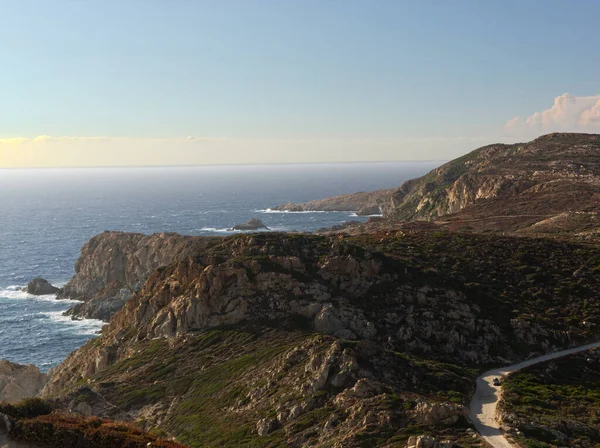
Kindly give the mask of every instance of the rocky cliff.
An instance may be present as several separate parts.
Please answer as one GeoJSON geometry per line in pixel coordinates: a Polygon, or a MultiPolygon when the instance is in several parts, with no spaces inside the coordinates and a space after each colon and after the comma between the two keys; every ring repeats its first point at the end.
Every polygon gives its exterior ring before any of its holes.
{"type": "Polygon", "coordinates": [[[40,372],[38,368],[32,365],[25,366],[13,363],[6,360],[0,360],[0,402],[15,403],[27,398],[36,396],[42,389],[46,383],[47,379],[46,375],[40,372]]]}
{"type": "Polygon", "coordinates": [[[505,230],[551,231],[571,226],[573,230],[590,231],[590,221],[594,220],[600,193],[600,135],[590,134],[549,134],[527,143],[509,145],[497,144],[480,148],[466,155],[439,167],[421,178],[408,182],[393,194],[391,200],[384,209],[385,215],[393,219],[410,220],[445,220],[448,214],[455,223],[477,227],[481,224],[488,228],[494,227],[505,230]],[[550,225],[554,219],[562,220],[560,228],[550,225]],[[584,220],[577,214],[585,214],[584,220]]]}
{"type": "Polygon", "coordinates": [[[82,248],[81,255],[75,266],[75,275],[65,286],[58,296],[59,299],[64,298],[80,300],[84,302],[70,309],[66,314],[81,318],[93,318],[108,321],[111,316],[124,305],[143,284],[150,274],[158,268],[197,253],[213,239],[209,237],[191,237],[168,233],[162,233],[149,236],[141,234],[117,232],[105,232],[93,238],[82,248]]]}
{"type": "Polygon", "coordinates": [[[338,235],[330,237],[293,234],[240,235],[206,242],[196,253],[155,270],[104,330],[102,336],[70,355],[53,373],[43,393],[67,407],[80,406],[84,413],[130,419],[162,428],[192,446],[259,443],[265,446],[361,446],[361,439],[383,444],[394,437],[408,441],[411,426],[419,426],[436,436],[469,437],[460,426],[476,369],[487,364],[501,364],[594,338],[596,322],[600,322],[600,306],[593,299],[600,285],[594,270],[599,263],[595,247],[546,240],[446,233],[437,231],[406,230],[353,236],[338,235]]]}

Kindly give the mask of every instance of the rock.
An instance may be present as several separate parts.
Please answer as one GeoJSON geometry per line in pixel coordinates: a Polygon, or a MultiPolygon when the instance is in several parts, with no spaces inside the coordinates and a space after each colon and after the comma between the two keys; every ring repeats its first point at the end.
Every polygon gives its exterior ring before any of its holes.
{"type": "Polygon", "coordinates": [[[86,302],[83,302],[72,307],[63,314],[66,316],[72,316],[73,319],[96,319],[108,322],[113,315],[124,306],[127,301],[133,297],[133,292],[123,287],[115,297],[95,297],[86,302]]]}
{"type": "Polygon", "coordinates": [[[37,367],[30,365],[25,366],[13,363],[6,360],[0,360],[0,401],[11,403],[15,403],[27,398],[35,397],[41,390],[47,382],[47,376],[41,372],[37,367]]]}
{"type": "Polygon", "coordinates": [[[158,268],[199,253],[205,245],[217,237],[196,237],[184,236],[173,233],[162,233],[149,236],[141,234],[117,232],[105,232],[94,237],[82,248],[80,257],[75,266],[75,274],[58,295],[58,299],[71,299],[86,302],[77,305],[65,313],[75,318],[94,318],[108,321],[112,315],[122,307],[144,283],[153,271],[158,268]]]}
{"type": "Polygon", "coordinates": [[[0,432],[11,433],[15,425],[15,421],[9,416],[3,413],[0,413],[0,432]]]}
{"type": "Polygon", "coordinates": [[[243,231],[263,229],[269,230],[268,228],[260,219],[256,218],[251,218],[251,219],[246,222],[246,223],[234,225],[231,230],[243,230],[243,231]]]}
{"type": "Polygon", "coordinates": [[[432,436],[425,435],[421,436],[412,436],[407,440],[406,448],[453,448],[457,445],[453,442],[449,441],[440,441],[432,436]]]}
{"type": "Polygon", "coordinates": [[[56,294],[60,292],[60,288],[58,288],[52,285],[46,280],[42,278],[35,278],[29,283],[26,289],[26,292],[33,295],[47,295],[56,294]]]}
{"type": "Polygon", "coordinates": [[[466,416],[466,409],[462,406],[449,403],[436,403],[418,402],[414,410],[414,417],[418,424],[434,426],[450,426],[456,423],[461,416],[466,416]]]}
{"type": "Polygon", "coordinates": [[[258,421],[256,426],[258,435],[262,437],[267,435],[277,429],[279,425],[277,419],[264,418],[258,421]]]}
{"type": "Polygon", "coordinates": [[[361,208],[356,212],[358,216],[378,215],[382,212],[379,205],[369,205],[361,208]]]}

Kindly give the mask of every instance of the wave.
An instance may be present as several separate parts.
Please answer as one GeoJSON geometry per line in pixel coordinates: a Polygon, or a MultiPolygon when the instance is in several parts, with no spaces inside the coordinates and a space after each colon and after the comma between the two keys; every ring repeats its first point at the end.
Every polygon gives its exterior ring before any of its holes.
{"type": "Polygon", "coordinates": [[[334,211],[298,211],[280,210],[276,210],[269,208],[265,209],[260,209],[254,210],[252,211],[257,213],[272,214],[304,214],[325,213],[342,213],[344,212],[334,211]]]}
{"type": "Polygon", "coordinates": [[[196,231],[209,232],[224,233],[228,233],[232,234],[237,233],[245,233],[268,232],[272,231],[279,232],[286,232],[291,230],[287,227],[273,226],[266,229],[244,230],[234,230],[230,228],[203,227],[195,230],[196,231]]]}
{"type": "MultiPolygon", "coordinates": [[[[12,285],[4,289],[0,289],[0,299],[23,300],[48,301],[57,302],[56,296],[55,294],[45,295],[33,295],[21,290],[22,286],[16,285],[12,285]]],[[[76,300],[66,299],[62,299],[58,302],[69,303],[80,303],[76,300]]]]}
{"type": "Polygon", "coordinates": [[[228,228],[224,228],[206,227],[201,227],[203,228],[195,229],[196,231],[209,232],[228,233],[229,233],[242,232],[237,230],[232,230],[228,228]]]}
{"type": "Polygon", "coordinates": [[[75,329],[74,334],[81,335],[96,335],[106,323],[100,320],[94,319],[73,320],[70,316],[64,316],[62,311],[48,311],[44,312],[39,312],[38,314],[50,320],[54,323],[61,324],[72,328],[69,329],[75,329]]]}
{"type": "Polygon", "coordinates": [[[364,218],[373,217],[382,217],[385,215],[381,214],[377,214],[363,215],[359,215],[355,212],[353,212],[348,215],[350,217],[360,217],[364,218]]]}

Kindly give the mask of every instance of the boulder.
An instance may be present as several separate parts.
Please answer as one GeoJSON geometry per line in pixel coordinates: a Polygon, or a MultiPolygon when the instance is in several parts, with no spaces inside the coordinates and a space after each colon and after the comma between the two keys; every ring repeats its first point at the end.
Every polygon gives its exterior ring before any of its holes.
{"type": "Polygon", "coordinates": [[[56,294],[60,292],[60,288],[56,287],[51,284],[46,280],[42,278],[35,278],[29,283],[26,289],[26,292],[33,295],[45,295],[56,294]]]}
{"type": "Polygon", "coordinates": [[[269,230],[268,228],[260,219],[256,218],[252,218],[245,223],[236,225],[230,230],[253,230],[264,229],[269,230]]]}
{"type": "Polygon", "coordinates": [[[427,435],[423,435],[421,436],[412,436],[407,440],[406,448],[453,448],[457,446],[454,442],[446,440],[441,441],[431,436],[427,435]]]}
{"type": "Polygon", "coordinates": [[[47,382],[47,376],[41,372],[38,368],[32,365],[21,365],[10,362],[6,360],[0,360],[0,402],[15,403],[27,398],[35,397],[41,390],[47,382]]]}

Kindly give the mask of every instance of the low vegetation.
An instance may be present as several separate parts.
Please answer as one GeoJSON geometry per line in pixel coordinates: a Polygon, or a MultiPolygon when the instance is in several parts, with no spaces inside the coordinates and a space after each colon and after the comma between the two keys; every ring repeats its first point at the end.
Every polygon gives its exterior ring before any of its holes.
{"type": "Polygon", "coordinates": [[[503,384],[504,391],[501,406],[509,424],[519,431],[520,438],[525,446],[533,448],[544,448],[568,446],[586,448],[600,446],[600,354],[598,350],[536,365],[510,375],[503,384]]]}
{"type": "Polygon", "coordinates": [[[177,443],[157,438],[131,425],[95,418],[86,418],[53,411],[52,405],[47,401],[37,398],[31,398],[17,404],[0,404],[0,413],[9,417],[13,421],[10,428],[10,437],[47,447],[76,448],[104,448],[108,447],[131,448],[185,448],[185,446],[177,443]]]}

